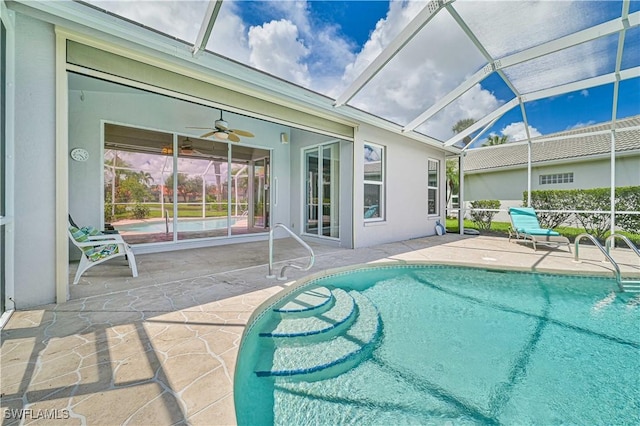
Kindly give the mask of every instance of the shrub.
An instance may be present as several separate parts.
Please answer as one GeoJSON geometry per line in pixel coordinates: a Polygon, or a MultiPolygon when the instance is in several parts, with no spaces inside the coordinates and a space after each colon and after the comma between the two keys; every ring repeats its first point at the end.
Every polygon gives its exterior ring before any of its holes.
{"type": "MultiPolygon", "coordinates": [[[[572,206],[573,204],[571,191],[563,190],[537,190],[532,192],[531,207],[536,210],[541,227],[553,229],[568,221],[574,215],[571,213],[552,213],[542,212],[539,210],[560,210],[565,206],[572,206]]],[[[528,191],[523,192],[523,205],[526,206],[528,199],[528,191]]]]}
{"type": "MultiPolygon", "coordinates": [[[[486,230],[491,228],[491,223],[497,212],[491,211],[471,211],[470,216],[473,222],[477,225],[478,229],[486,230]]],[[[471,209],[499,209],[501,205],[500,200],[477,200],[472,202],[471,203],[471,209]]]]}
{"type": "MultiPolygon", "coordinates": [[[[554,228],[569,220],[572,214],[568,213],[545,213],[538,210],[560,210],[565,207],[574,210],[599,211],[607,211],[611,209],[610,188],[593,188],[595,189],[572,190],[553,190],[531,191],[532,205],[538,212],[538,216],[542,227],[549,228],[554,228]]],[[[602,241],[611,227],[611,217],[609,213],[576,213],[575,217],[584,230],[602,241]]],[[[640,204],[640,186],[635,186],[615,188],[615,211],[637,211],[640,204]]],[[[627,232],[634,233],[640,233],[640,215],[616,214],[616,223],[618,227],[627,232]]],[[[526,204],[527,192],[525,191],[523,195],[524,204],[526,204]]]]}
{"type": "MultiPolygon", "coordinates": [[[[617,211],[638,211],[640,208],[640,187],[637,186],[633,187],[624,187],[616,188],[615,198],[616,208],[617,211]]],[[[640,234],[640,214],[631,215],[627,214],[616,214],[615,220],[617,225],[625,231],[636,234],[640,234]]]]}
{"type": "Polygon", "coordinates": [[[136,203],[131,211],[133,218],[138,219],[143,219],[149,216],[150,210],[148,207],[139,203],[136,203]]]}
{"type": "MultiPolygon", "coordinates": [[[[586,190],[570,190],[575,193],[573,206],[577,210],[596,210],[605,211],[610,210],[610,189],[604,188],[597,188],[586,190]]],[[[604,213],[576,213],[576,218],[585,230],[587,232],[597,238],[598,240],[603,241],[607,232],[610,228],[610,214],[604,213]]]]}
{"type": "Polygon", "coordinates": [[[112,203],[106,202],[104,208],[104,213],[105,223],[109,223],[117,220],[120,215],[120,217],[126,213],[126,207],[122,205],[116,204],[114,210],[112,203]],[[113,214],[111,213],[113,209],[113,214]]]}

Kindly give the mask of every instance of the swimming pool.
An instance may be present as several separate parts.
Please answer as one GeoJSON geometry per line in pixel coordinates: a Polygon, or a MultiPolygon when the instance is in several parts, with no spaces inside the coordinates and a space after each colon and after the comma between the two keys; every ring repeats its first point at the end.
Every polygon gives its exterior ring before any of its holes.
{"type": "Polygon", "coordinates": [[[637,424],[640,420],[640,332],[640,295],[617,293],[614,279],[502,271],[444,266],[405,265],[373,267],[338,273],[306,283],[294,293],[258,312],[243,336],[236,371],[234,392],[238,424],[449,424],[637,424]]]}
{"type": "MultiPolygon", "coordinates": [[[[235,224],[237,219],[233,218],[229,221],[226,217],[221,218],[195,219],[178,219],[178,232],[200,231],[204,231],[220,229],[224,229],[235,224]]],[[[166,232],[166,225],[164,221],[155,221],[151,222],[142,222],[118,225],[114,223],[114,227],[119,231],[124,233],[129,232],[160,233],[166,232]]],[[[173,221],[169,220],[169,232],[173,232],[173,221]]]]}

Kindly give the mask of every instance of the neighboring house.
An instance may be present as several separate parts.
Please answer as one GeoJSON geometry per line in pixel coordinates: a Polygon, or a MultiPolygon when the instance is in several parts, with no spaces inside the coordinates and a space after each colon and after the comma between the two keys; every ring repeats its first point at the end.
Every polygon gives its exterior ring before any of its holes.
{"type": "MultiPolygon", "coordinates": [[[[532,139],[532,159],[531,186],[532,190],[608,188],[611,182],[611,123],[604,123],[577,129],[542,136],[532,139]]],[[[464,197],[468,208],[470,201],[492,199],[500,200],[503,209],[513,206],[520,206],[523,202],[523,194],[527,189],[528,142],[524,141],[468,150],[464,158],[464,197]]],[[[615,187],[640,185],[640,115],[616,121],[615,164],[615,187]]],[[[507,213],[501,213],[494,219],[500,221],[508,221],[507,213]]]]}

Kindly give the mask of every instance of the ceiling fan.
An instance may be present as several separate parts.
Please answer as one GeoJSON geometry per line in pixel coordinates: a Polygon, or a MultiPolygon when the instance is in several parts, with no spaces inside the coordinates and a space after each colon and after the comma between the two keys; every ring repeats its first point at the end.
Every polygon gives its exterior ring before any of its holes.
{"type": "MultiPolygon", "coordinates": [[[[193,145],[191,140],[187,136],[179,147],[179,154],[184,155],[189,155],[198,154],[202,155],[202,153],[194,149],[193,150],[193,145]]],[[[170,145],[166,145],[162,147],[162,154],[167,155],[173,155],[173,147],[170,145]]]]}
{"type": "Polygon", "coordinates": [[[235,142],[240,142],[239,136],[250,137],[255,137],[252,133],[247,131],[236,129],[230,129],[228,123],[223,120],[222,113],[222,109],[220,112],[220,118],[214,122],[214,128],[208,127],[187,127],[194,129],[201,129],[212,130],[204,134],[199,137],[205,138],[213,136],[217,139],[222,140],[229,140],[235,142]]]}

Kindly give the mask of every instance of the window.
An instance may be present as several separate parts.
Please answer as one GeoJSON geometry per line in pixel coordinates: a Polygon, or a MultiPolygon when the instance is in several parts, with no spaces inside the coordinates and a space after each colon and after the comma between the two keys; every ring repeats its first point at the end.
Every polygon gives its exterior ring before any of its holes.
{"type": "Polygon", "coordinates": [[[568,183],[573,183],[573,173],[562,173],[558,174],[540,175],[539,178],[539,185],[555,184],[568,183]]]}
{"type": "Polygon", "coordinates": [[[365,142],[364,149],[364,205],[363,213],[365,221],[384,220],[384,184],[385,180],[384,173],[384,155],[385,147],[365,142]]]}
{"type": "Polygon", "coordinates": [[[439,197],[439,161],[430,159],[428,161],[428,215],[439,215],[439,205],[438,201],[439,197]]]}

